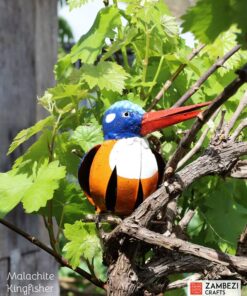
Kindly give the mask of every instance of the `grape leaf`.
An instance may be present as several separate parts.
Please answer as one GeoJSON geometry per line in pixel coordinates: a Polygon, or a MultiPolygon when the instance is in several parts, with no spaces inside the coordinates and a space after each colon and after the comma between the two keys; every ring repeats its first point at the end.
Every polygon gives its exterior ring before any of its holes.
{"type": "MultiPolygon", "coordinates": [[[[83,199],[82,196],[79,200],[79,195],[76,201],[77,202],[67,202],[64,204],[61,203],[63,202],[57,199],[56,200],[53,207],[54,211],[54,216],[55,216],[58,223],[62,223],[61,224],[62,227],[64,223],[73,223],[77,220],[81,219],[83,215],[91,213],[91,214],[95,212],[95,210],[93,207],[85,197],[83,199]],[[61,215],[62,213],[63,217],[61,215]]],[[[82,192],[80,192],[80,195],[82,195],[82,192]]]]}
{"type": "MultiPolygon", "coordinates": [[[[236,34],[237,30],[235,26],[234,26],[227,31],[222,33],[215,39],[213,43],[208,45],[207,47],[207,51],[205,50],[209,56],[212,61],[215,61],[218,57],[222,57],[228,52],[235,46],[237,45],[237,38],[236,34]]],[[[235,69],[238,68],[241,63],[241,51],[238,51],[229,59],[224,63],[224,67],[221,67],[218,72],[222,76],[226,73],[235,69]]]]}
{"type": "Polygon", "coordinates": [[[183,32],[191,31],[200,41],[205,43],[209,43],[216,39],[219,33],[225,31],[230,27],[232,14],[230,5],[228,0],[209,0],[205,1],[203,0],[199,0],[196,5],[191,7],[188,11],[183,17],[183,32]]]}
{"type": "Polygon", "coordinates": [[[73,133],[71,137],[77,144],[81,146],[85,153],[87,151],[97,144],[101,143],[103,140],[102,131],[100,126],[90,125],[84,126],[78,126],[76,130],[73,133]]]}
{"type": "Polygon", "coordinates": [[[123,38],[117,40],[109,46],[110,47],[105,50],[107,51],[103,56],[101,60],[104,61],[107,59],[123,47],[125,47],[130,44],[133,39],[137,36],[138,32],[139,31],[135,28],[126,28],[123,33],[124,34],[123,38]]]}
{"type": "Polygon", "coordinates": [[[71,58],[69,54],[68,54],[61,58],[60,58],[54,68],[55,77],[59,82],[66,81],[70,76],[73,71],[72,65],[71,58]]]}
{"type": "MultiPolygon", "coordinates": [[[[76,220],[80,220],[83,216],[90,213],[93,214],[95,211],[94,207],[90,204],[86,197],[84,196],[82,191],[77,184],[71,183],[64,179],[65,180],[61,180],[59,188],[54,192],[53,203],[53,213],[59,226],[59,227],[63,227],[64,223],[74,224],[76,220]]],[[[39,209],[41,210],[38,212],[44,215],[48,215],[48,211],[47,207],[39,209]]]]}
{"type": "Polygon", "coordinates": [[[221,33],[227,30],[235,23],[240,31],[239,36],[241,41],[246,43],[246,35],[247,31],[246,26],[246,22],[247,0],[208,0],[206,1],[202,0],[198,0],[195,6],[191,7],[188,11],[183,17],[183,32],[191,31],[199,40],[205,43],[209,43],[214,41],[218,36],[221,33]]]}
{"type": "Polygon", "coordinates": [[[122,93],[123,88],[124,90],[125,80],[127,79],[128,75],[122,67],[112,62],[106,62],[105,61],[98,63],[96,66],[87,64],[82,67],[83,74],[82,75],[82,79],[84,79],[88,84],[91,89],[97,86],[101,89],[111,90],[120,93],[122,93]]]}
{"type": "Polygon", "coordinates": [[[66,98],[77,97],[81,99],[85,97],[87,95],[87,91],[83,89],[82,89],[80,84],[58,84],[53,88],[49,89],[49,93],[52,94],[52,99],[55,100],[60,100],[66,98]]]}
{"type": "Polygon", "coordinates": [[[162,24],[164,28],[165,32],[169,37],[173,37],[177,36],[179,32],[178,25],[178,24],[175,17],[167,15],[163,15],[161,19],[162,24]]]}
{"type": "Polygon", "coordinates": [[[25,174],[20,174],[18,175],[13,172],[15,171],[11,171],[7,173],[0,173],[0,218],[2,218],[7,214],[20,202],[23,197],[25,193],[32,184],[32,180],[25,174]]]}
{"type": "Polygon", "coordinates": [[[83,35],[77,44],[72,48],[70,56],[73,64],[79,59],[83,61],[82,62],[90,64],[94,63],[97,57],[101,52],[103,46],[107,37],[113,38],[116,33],[112,30],[121,24],[120,15],[118,10],[115,6],[111,6],[100,10],[97,16],[93,25],[87,34],[83,35]]]}
{"type": "Polygon", "coordinates": [[[56,140],[55,151],[56,159],[58,159],[61,165],[66,167],[66,172],[75,176],[76,178],[78,169],[80,162],[80,158],[71,151],[76,148],[75,144],[78,144],[72,139],[71,138],[71,132],[65,132],[57,135],[56,140]]]}
{"type": "Polygon", "coordinates": [[[47,201],[53,198],[54,191],[59,187],[59,181],[65,177],[66,170],[65,172],[65,167],[59,166],[59,161],[54,161],[49,163],[46,161],[36,170],[37,163],[35,161],[33,168],[33,183],[30,187],[25,193],[22,199],[23,206],[27,213],[30,213],[38,210],[46,205],[47,201]]]}
{"type": "Polygon", "coordinates": [[[203,212],[211,228],[222,238],[231,243],[231,245],[236,245],[238,238],[244,227],[246,223],[247,216],[247,212],[245,207],[244,207],[234,200],[234,181],[225,180],[227,181],[219,181],[218,186],[210,190],[210,193],[205,200],[204,205],[205,207],[203,212]],[[221,222],[224,221],[224,223],[221,222]]]}
{"type": "Polygon", "coordinates": [[[65,258],[68,259],[73,268],[76,268],[80,263],[80,258],[83,257],[88,260],[92,262],[93,258],[101,252],[100,241],[96,233],[96,227],[94,223],[84,223],[80,221],[77,221],[73,224],[65,224],[64,235],[70,241],[64,246],[63,250],[65,253],[65,258]]]}
{"type": "Polygon", "coordinates": [[[13,152],[17,147],[26,141],[31,137],[39,132],[45,128],[45,127],[52,126],[53,122],[54,121],[52,116],[49,116],[44,119],[39,121],[33,126],[28,128],[21,131],[17,134],[9,148],[8,153],[9,154],[13,152]]]}
{"type": "Polygon", "coordinates": [[[53,133],[49,130],[45,130],[43,133],[34,144],[32,144],[26,152],[18,158],[16,160],[13,167],[14,169],[18,169],[18,173],[24,173],[31,174],[32,172],[32,165],[30,165],[30,163],[34,163],[36,161],[41,163],[42,162],[49,157],[49,154],[48,145],[50,141],[52,134],[53,133]]]}

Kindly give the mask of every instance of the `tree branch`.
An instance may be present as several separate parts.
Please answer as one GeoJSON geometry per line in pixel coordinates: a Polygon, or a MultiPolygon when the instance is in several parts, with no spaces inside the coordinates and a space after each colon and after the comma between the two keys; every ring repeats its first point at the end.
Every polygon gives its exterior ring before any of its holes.
{"type": "Polygon", "coordinates": [[[184,232],[187,228],[190,222],[194,216],[195,215],[195,211],[191,210],[189,210],[180,221],[178,225],[182,232],[184,232]]]}
{"type": "MultiPolygon", "coordinates": [[[[160,100],[163,96],[165,92],[169,89],[172,84],[177,78],[187,65],[188,64],[181,64],[172,75],[169,80],[166,81],[161,89],[155,97],[150,106],[147,110],[148,111],[152,110],[155,106],[160,100]]],[[[197,48],[196,47],[188,57],[189,62],[190,61],[199,54],[199,53],[205,46],[204,44],[200,44],[197,48]]]]}
{"type": "Polygon", "coordinates": [[[64,258],[59,254],[55,252],[55,251],[44,244],[35,237],[25,232],[21,229],[14,225],[3,219],[0,219],[0,223],[4,225],[8,228],[15,232],[30,242],[46,252],[56,259],[56,260],[61,266],[66,267],[74,271],[95,285],[101,288],[105,289],[105,284],[100,280],[94,277],[79,267],[78,267],[74,269],[72,267],[65,258],[64,258]]]}
{"type": "Polygon", "coordinates": [[[229,174],[229,176],[234,177],[232,178],[247,179],[247,160],[239,160],[234,166],[231,170],[229,174]]]}
{"type": "Polygon", "coordinates": [[[166,231],[164,235],[169,236],[170,236],[173,230],[174,225],[174,221],[177,215],[177,201],[176,199],[172,199],[168,204],[166,208],[165,214],[166,224],[166,231]]]}
{"type": "Polygon", "coordinates": [[[222,265],[230,266],[239,272],[242,273],[246,272],[247,268],[247,257],[240,257],[231,255],[221,252],[202,246],[179,239],[170,237],[168,238],[163,235],[149,230],[144,228],[131,225],[121,225],[121,231],[127,235],[135,238],[150,244],[159,246],[167,249],[176,251],[191,255],[208,260],[212,262],[218,263],[222,265]]]}
{"type": "Polygon", "coordinates": [[[244,230],[241,235],[238,242],[236,255],[239,256],[245,256],[246,258],[247,252],[247,225],[246,225],[244,230]]]}
{"type": "Polygon", "coordinates": [[[81,220],[83,222],[96,222],[99,218],[100,217],[100,222],[104,222],[115,225],[119,225],[122,221],[123,220],[119,217],[113,214],[109,213],[101,213],[99,214],[88,214],[84,216],[81,220]]]}
{"type": "Polygon", "coordinates": [[[173,282],[169,284],[168,285],[166,288],[167,291],[170,290],[186,287],[188,284],[188,282],[192,281],[196,281],[201,279],[202,277],[202,275],[198,273],[196,273],[191,276],[189,276],[181,280],[178,280],[173,282]]]}
{"type": "Polygon", "coordinates": [[[222,67],[227,60],[240,49],[241,45],[237,45],[233,48],[221,58],[220,58],[204,73],[188,91],[172,106],[174,107],[178,107],[184,104],[194,93],[198,91],[201,85],[219,68],[222,67]]]}
{"type": "Polygon", "coordinates": [[[230,132],[237,120],[243,110],[247,105],[247,91],[246,91],[236,110],[233,115],[230,121],[227,125],[225,131],[225,135],[226,139],[228,137],[230,132]]]}
{"type": "Polygon", "coordinates": [[[247,128],[247,119],[242,120],[241,122],[234,132],[231,137],[231,141],[235,141],[241,132],[246,126],[247,128]]]}
{"type": "MultiPolygon", "coordinates": [[[[209,125],[203,132],[199,139],[193,147],[179,162],[177,166],[178,170],[180,168],[190,159],[199,151],[203,143],[209,132],[211,128],[212,127],[208,124],[209,125]]],[[[217,116],[220,110],[219,108],[213,115],[210,120],[212,123],[213,125],[213,121],[217,116]]]]}
{"type": "Polygon", "coordinates": [[[190,146],[196,135],[201,128],[208,120],[217,109],[229,98],[236,93],[239,88],[247,81],[247,65],[246,65],[238,71],[238,77],[231,82],[228,86],[226,86],[222,93],[215,98],[206,110],[199,114],[197,119],[188,132],[181,140],[176,151],[168,162],[166,168],[166,173],[165,171],[166,178],[171,176],[175,172],[178,162],[181,160],[188,150],[190,146]]]}
{"type": "MultiPolygon", "coordinates": [[[[158,282],[159,280],[164,281],[164,278],[172,274],[183,273],[196,273],[196,275],[200,274],[200,277],[206,279],[217,279],[222,278],[240,279],[245,282],[244,278],[241,274],[237,273],[234,269],[228,266],[209,261],[205,259],[190,255],[173,251],[166,250],[159,258],[154,258],[148,263],[143,267],[142,266],[139,274],[139,278],[143,286],[143,287],[147,288],[158,282]]],[[[166,291],[173,287],[173,283],[166,286],[162,289],[159,291],[166,291]]],[[[178,288],[174,281],[174,289],[178,288]]],[[[185,279],[184,278],[183,283],[186,284],[185,279]]]]}

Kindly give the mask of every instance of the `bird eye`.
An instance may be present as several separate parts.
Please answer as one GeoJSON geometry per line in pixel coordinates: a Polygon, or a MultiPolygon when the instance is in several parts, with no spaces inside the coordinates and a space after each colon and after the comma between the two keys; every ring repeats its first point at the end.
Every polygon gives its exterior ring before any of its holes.
{"type": "Polygon", "coordinates": [[[123,113],[122,116],[125,117],[130,117],[130,112],[127,111],[123,113]]]}

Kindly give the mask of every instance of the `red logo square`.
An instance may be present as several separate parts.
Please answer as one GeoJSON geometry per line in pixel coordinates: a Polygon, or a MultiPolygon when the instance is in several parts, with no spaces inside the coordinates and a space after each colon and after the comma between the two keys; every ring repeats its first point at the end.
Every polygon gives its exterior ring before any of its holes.
{"type": "Polygon", "coordinates": [[[190,294],[193,295],[202,295],[202,282],[191,282],[190,285],[190,294]]]}

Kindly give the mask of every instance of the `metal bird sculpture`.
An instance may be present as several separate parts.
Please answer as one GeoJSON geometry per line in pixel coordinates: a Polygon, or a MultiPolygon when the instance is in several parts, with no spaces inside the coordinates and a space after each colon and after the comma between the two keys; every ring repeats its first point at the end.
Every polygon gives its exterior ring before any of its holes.
{"type": "Polygon", "coordinates": [[[140,106],[125,100],[114,103],[104,114],[103,119],[103,124],[104,142],[100,145],[95,146],[85,155],[81,163],[78,173],[79,184],[91,203],[95,206],[98,212],[111,211],[119,215],[128,215],[147,197],[156,190],[161,183],[164,169],[164,162],[162,158],[158,153],[151,150],[147,141],[144,136],[154,131],[195,117],[201,112],[200,108],[208,105],[208,102],[199,104],[152,112],[145,112],[140,106]]]}

